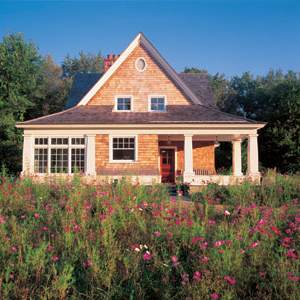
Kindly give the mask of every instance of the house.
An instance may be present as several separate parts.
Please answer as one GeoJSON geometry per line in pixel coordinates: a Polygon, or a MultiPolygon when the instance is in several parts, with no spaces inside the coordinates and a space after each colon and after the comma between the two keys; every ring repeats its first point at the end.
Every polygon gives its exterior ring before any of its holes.
{"type": "Polygon", "coordinates": [[[248,178],[255,180],[260,180],[258,153],[257,131],[266,124],[257,122],[219,111],[213,104],[212,93],[207,77],[203,74],[179,74],[172,68],[143,34],[140,32],[120,56],[110,55],[104,60],[104,74],[78,74],[75,78],[67,109],[61,112],[16,124],[24,130],[23,163],[23,175],[36,175],[71,174],[79,171],[100,180],[111,180],[125,176],[146,185],[155,182],[174,182],[177,175],[182,175],[184,181],[194,186],[214,182],[221,184],[228,184],[240,182],[248,178]],[[232,141],[232,175],[224,176],[216,174],[215,165],[215,147],[222,141],[232,141]],[[242,174],[241,153],[241,141],[248,138],[248,167],[247,174],[242,174]]]}

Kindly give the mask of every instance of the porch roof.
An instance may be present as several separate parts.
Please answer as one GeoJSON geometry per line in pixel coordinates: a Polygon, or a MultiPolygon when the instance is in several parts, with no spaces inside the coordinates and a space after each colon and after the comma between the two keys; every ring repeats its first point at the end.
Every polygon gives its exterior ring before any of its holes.
{"type": "Polygon", "coordinates": [[[80,124],[84,125],[91,124],[172,124],[243,124],[263,124],[245,118],[222,112],[216,108],[203,106],[204,105],[169,105],[166,112],[114,112],[112,106],[92,105],[86,106],[76,106],[58,113],[42,117],[19,123],[17,126],[22,128],[22,125],[63,125],[80,124]]]}

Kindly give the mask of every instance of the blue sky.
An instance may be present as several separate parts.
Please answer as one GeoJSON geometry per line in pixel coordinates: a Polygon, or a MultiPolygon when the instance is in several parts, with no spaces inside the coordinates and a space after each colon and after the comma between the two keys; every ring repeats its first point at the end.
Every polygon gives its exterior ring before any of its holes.
{"type": "Polygon", "coordinates": [[[255,74],[264,74],[271,69],[275,69],[300,71],[300,0],[286,0],[237,0],[157,1],[55,1],[0,1],[0,38],[7,34],[15,32],[23,32],[26,39],[34,41],[38,46],[42,54],[51,54],[59,64],[66,54],[75,55],[81,50],[93,53],[100,51],[104,54],[121,52],[130,42],[139,31],[143,32],[154,44],[171,65],[179,72],[187,66],[193,66],[206,69],[211,73],[219,72],[231,76],[246,71],[250,71],[255,74]]]}

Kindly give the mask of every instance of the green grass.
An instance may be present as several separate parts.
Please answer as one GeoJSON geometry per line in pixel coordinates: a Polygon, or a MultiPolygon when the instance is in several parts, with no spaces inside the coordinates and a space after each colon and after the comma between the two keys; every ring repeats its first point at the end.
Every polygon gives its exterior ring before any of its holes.
{"type": "Polygon", "coordinates": [[[273,180],[266,178],[261,186],[243,185],[224,189],[215,186],[206,188],[200,201],[206,201],[206,210],[201,209],[197,202],[186,205],[180,201],[170,202],[165,186],[155,185],[150,187],[129,185],[125,180],[116,185],[99,185],[89,186],[81,182],[78,176],[71,182],[60,182],[48,184],[35,183],[30,179],[12,181],[5,177],[1,179],[0,190],[0,299],[210,299],[214,297],[222,299],[299,299],[299,235],[300,223],[299,200],[299,177],[274,176],[273,180]],[[219,202],[225,204],[230,216],[215,210],[211,201],[216,194],[219,202]]]}

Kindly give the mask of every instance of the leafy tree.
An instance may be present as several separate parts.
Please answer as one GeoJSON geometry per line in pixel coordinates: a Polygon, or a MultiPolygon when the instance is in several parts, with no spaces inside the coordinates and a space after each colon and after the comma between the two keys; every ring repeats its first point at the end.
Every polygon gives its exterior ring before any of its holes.
{"type": "Polygon", "coordinates": [[[41,62],[41,58],[35,45],[30,42],[26,42],[21,34],[12,34],[3,38],[3,40],[0,44],[0,152],[1,164],[5,164],[11,172],[15,172],[20,169],[21,156],[22,150],[22,138],[21,131],[15,128],[16,121],[20,121],[24,120],[24,116],[28,108],[33,107],[32,99],[36,96],[36,91],[40,69],[41,62]]]}
{"type": "Polygon", "coordinates": [[[38,79],[38,84],[37,89],[36,96],[34,100],[35,105],[27,111],[26,115],[26,119],[29,119],[53,113],[63,110],[64,108],[69,91],[71,82],[71,79],[67,78],[63,78],[63,71],[61,66],[56,64],[51,56],[47,54],[42,60],[40,73],[38,79]]]}
{"type": "Polygon", "coordinates": [[[82,51],[79,53],[79,57],[72,57],[69,55],[66,56],[62,64],[63,73],[64,77],[72,78],[77,72],[82,72],[86,73],[93,72],[102,73],[103,71],[103,58],[100,52],[96,55],[92,54],[87,54],[82,51]]]}

